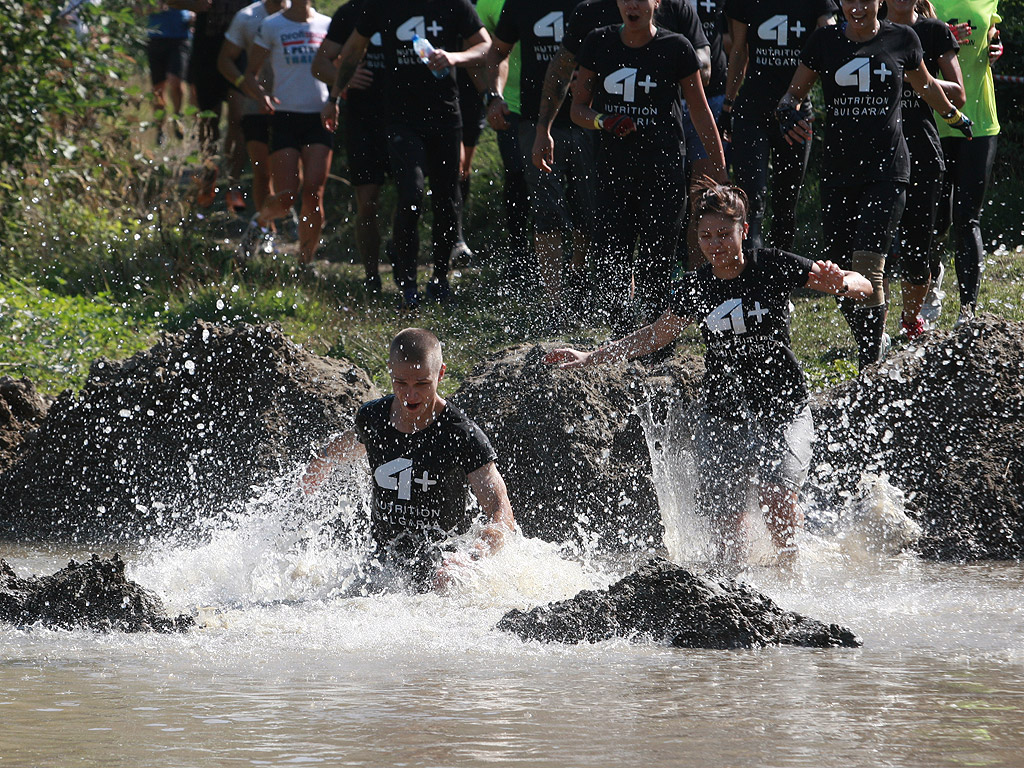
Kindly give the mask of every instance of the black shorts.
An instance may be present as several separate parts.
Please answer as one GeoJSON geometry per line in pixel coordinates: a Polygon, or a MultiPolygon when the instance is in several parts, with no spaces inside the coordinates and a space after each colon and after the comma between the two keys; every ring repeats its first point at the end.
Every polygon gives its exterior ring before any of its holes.
{"type": "Polygon", "coordinates": [[[188,67],[188,82],[195,87],[197,104],[197,108],[202,111],[220,112],[221,106],[226,99],[231,85],[220,73],[217,66],[218,48],[213,48],[209,42],[204,42],[200,47],[194,43],[188,67]]]}
{"type": "Polygon", "coordinates": [[[244,138],[246,142],[254,142],[266,144],[270,145],[270,133],[271,115],[267,114],[252,114],[248,115],[243,115],[241,119],[241,126],[244,138]]]}
{"type": "Polygon", "coordinates": [[[157,85],[166,81],[168,76],[174,76],[183,79],[187,69],[190,50],[190,40],[186,38],[150,38],[147,43],[147,53],[152,85],[157,85]]]}
{"type": "Polygon", "coordinates": [[[354,186],[377,185],[383,184],[390,168],[387,134],[380,120],[380,111],[371,105],[364,107],[349,103],[346,108],[346,150],[350,179],[354,186]]]}
{"type": "Polygon", "coordinates": [[[271,133],[270,148],[271,153],[286,149],[293,149],[300,150],[308,146],[320,144],[333,149],[334,134],[326,130],[322,125],[320,113],[309,113],[287,112],[278,111],[271,115],[270,128],[271,133]]]}

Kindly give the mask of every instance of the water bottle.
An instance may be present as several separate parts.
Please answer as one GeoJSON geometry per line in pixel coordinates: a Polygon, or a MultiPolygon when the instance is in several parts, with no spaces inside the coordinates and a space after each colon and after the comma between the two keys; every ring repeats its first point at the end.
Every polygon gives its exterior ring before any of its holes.
{"type": "MultiPolygon", "coordinates": [[[[412,40],[412,46],[415,52],[424,64],[428,64],[431,55],[435,49],[433,45],[426,39],[414,34],[412,40]]],[[[442,70],[437,71],[431,70],[438,79],[446,78],[449,74],[450,68],[447,67],[442,70]]]]}

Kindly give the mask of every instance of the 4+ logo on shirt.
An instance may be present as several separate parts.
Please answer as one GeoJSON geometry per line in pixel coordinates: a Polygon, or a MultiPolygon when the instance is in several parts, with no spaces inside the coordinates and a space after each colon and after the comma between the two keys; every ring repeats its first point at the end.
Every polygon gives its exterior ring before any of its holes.
{"type": "Polygon", "coordinates": [[[861,92],[871,92],[871,74],[876,74],[884,86],[888,77],[894,75],[893,71],[889,69],[883,60],[876,69],[872,69],[871,59],[866,57],[857,57],[852,59],[837,70],[835,76],[835,80],[838,85],[845,87],[856,87],[861,92]]]}
{"type": "Polygon", "coordinates": [[[789,47],[789,33],[792,32],[795,39],[794,42],[800,39],[807,29],[798,19],[795,23],[791,25],[788,17],[784,14],[778,14],[768,19],[759,25],[757,32],[759,38],[765,41],[773,43],[781,47],[789,47]]]}
{"type": "Polygon", "coordinates": [[[396,29],[396,36],[399,41],[410,42],[415,34],[426,40],[428,31],[432,37],[436,38],[445,29],[436,21],[431,21],[428,26],[424,16],[415,16],[410,18],[396,29]]]}
{"type": "Polygon", "coordinates": [[[413,483],[420,485],[421,491],[425,492],[438,482],[434,479],[431,479],[428,471],[424,470],[421,477],[413,479],[413,463],[411,459],[405,458],[396,458],[376,468],[374,472],[374,479],[378,486],[387,490],[397,491],[399,500],[411,500],[411,487],[413,483]]]}
{"type": "Polygon", "coordinates": [[[552,38],[555,43],[561,43],[564,33],[564,17],[562,11],[552,11],[541,18],[534,24],[533,31],[538,38],[552,38]]]}
{"type": "Polygon", "coordinates": [[[652,88],[656,88],[657,84],[649,75],[645,75],[644,79],[638,82],[638,69],[629,67],[624,67],[607,76],[603,81],[603,85],[606,92],[613,95],[621,95],[624,102],[635,102],[637,86],[645,89],[645,94],[649,95],[652,88]]]}
{"type": "Polygon", "coordinates": [[[742,299],[737,298],[725,301],[708,314],[704,322],[711,332],[722,333],[745,334],[748,330],[746,322],[748,318],[755,319],[759,325],[763,322],[763,316],[770,312],[762,307],[759,301],[754,301],[754,310],[745,313],[742,304],[742,299]]]}

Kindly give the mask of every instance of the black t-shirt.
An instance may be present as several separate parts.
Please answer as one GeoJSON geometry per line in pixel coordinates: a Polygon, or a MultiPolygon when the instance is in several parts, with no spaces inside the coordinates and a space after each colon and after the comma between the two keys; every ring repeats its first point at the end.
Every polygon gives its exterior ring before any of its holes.
{"type": "Polygon", "coordinates": [[[748,264],[738,277],[728,280],[715,277],[709,264],[687,274],[674,286],[670,299],[671,313],[700,324],[707,348],[705,390],[709,410],[722,417],[740,419],[747,413],[770,424],[784,423],[805,403],[808,396],[803,373],[790,347],[789,301],[792,291],[805,285],[814,265],[806,258],[774,248],[764,248],[745,253],[748,264]]]}
{"type": "Polygon", "coordinates": [[[421,61],[411,47],[414,33],[427,40],[436,48],[454,51],[462,50],[462,41],[475,35],[483,26],[472,4],[466,0],[372,0],[366,3],[356,23],[356,28],[362,36],[372,38],[379,33],[385,65],[382,91],[388,119],[392,122],[431,132],[458,127],[461,123],[455,74],[452,70],[446,77],[439,78],[421,61]]]}
{"type": "MultiPolygon", "coordinates": [[[[505,43],[513,44],[519,41],[521,63],[520,74],[521,114],[525,119],[534,121],[538,119],[544,80],[548,65],[558,52],[563,42],[566,21],[581,0],[506,0],[501,12],[494,36],[505,43]]],[[[565,126],[569,125],[569,113],[571,102],[567,99],[556,117],[555,124],[565,126]]]]}
{"type": "Polygon", "coordinates": [[[911,28],[881,20],[878,33],[867,42],[854,42],[844,34],[845,24],[822,27],[811,34],[800,60],[820,77],[826,106],[825,148],[822,178],[823,185],[847,186],[880,181],[909,181],[909,156],[901,124],[901,103],[904,71],[916,69],[922,62],[921,43],[911,28]]]}
{"type": "MultiPolygon", "coordinates": [[[[349,89],[347,96],[347,108],[374,114],[381,104],[381,94],[383,86],[385,63],[380,32],[371,37],[363,62],[373,75],[373,82],[369,88],[361,89],[349,89]]],[[[355,29],[358,18],[364,7],[370,4],[374,0],[349,0],[333,14],[326,38],[342,47],[355,29]]]]}
{"type": "Polygon", "coordinates": [[[710,45],[711,73],[709,84],[705,88],[706,95],[710,98],[724,93],[728,61],[727,56],[723,43],[723,35],[727,30],[723,10],[727,0],[689,0],[696,3],[696,9],[703,32],[710,45]]]}
{"type": "Polygon", "coordinates": [[[237,12],[250,4],[252,0],[212,0],[211,8],[207,12],[196,13],[193,43],[193,52],[199,55],[217,56],[231,21],[237,12]]]}
{"type": "Polygon", "coordinates": [[[752,119],[772,113],[788,87],[799,63],[801,50],[815,28],[819,18],[836,12],[838,6],[831,0],[727,0],[725,11],[727,16],[747,26],[748,65],[743,83],[734,108],[737,115],[742,113],[752,119]]]}
{"type": "MultiPolygon", "coordinates": [[[[576,7],[566,25],[563,45],[569,52],[578,57],[583,41],[591,31],[610,25],[622,25],[622,18],[616,0],[585,0],[576,7]]],[[[686,0],[664,0],[654,12],[653,22],[655,26],[684,36],[695,49],[710,46],[695,11],[686,0]]]]}
{"type": "MultiPolygon", "coordinates": [[[[943,171],[945,168],[939,135],[931,107],[917,94],[909,83],[903,82],[902,105],[903,130],[913,163],[943,171]]],[[[945,53],[959,50],[959,45],[948,25],[938,19],[920,18],[912,27],[918,36],[923,50],[923,60],[929,72],[936,78],[943,78],[937,61],[945,53]]]]}
{"type": "Polygon", "coordinates": [[[390,412],[394,394],[365,404],[358,411],[355,422],[356,435],[366,448],[370,471],[373,477],[371,505],[371,533],[380,548],[395,548],[410,557],[420,556],[433,545],[455,534],[465,533],[473,519],[467,511],[468,495],[468,474],[495,460],[496,454],[484,433],[459,409],[448,403],[429,427],[416,433],[402,433],[390,424],[390,412]]]}
{"type": "Polygon", "coordinates": [[[629,115],[636,125],[636,131],[622,138],[601,131],[600,152],[602,159],[646,167],[681,158],[683,137],[680,111],[681,107],[678,82],[700,70],[693,47],[684,36],[658,28],[653,39],[643,47],[633,48],[623,44],[618,25],[597,29],[586,36],[577,58],[579,66],[595,72],[592,107],[600,113],[629,115]]]}

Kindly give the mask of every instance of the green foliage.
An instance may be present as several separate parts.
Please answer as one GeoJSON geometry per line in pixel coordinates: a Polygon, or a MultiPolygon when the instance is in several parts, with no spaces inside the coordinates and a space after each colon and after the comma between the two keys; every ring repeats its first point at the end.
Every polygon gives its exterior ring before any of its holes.
{"type": "Polygon", "coordinates": [[[57,392],[69,386],[82,386],[91,361],[99,357],[122,358],[149,347],[155,339],[155,326],[130,315],[125,306],[114,303],[110,295],[103,293],[91,297],[62,295],[12,279],[0,281],[0,363],[0,374],[30,378],[43,392],[57,392]]]}
{"type": "Polygon", "coordinates": [[[59,17],[60,3],[44,6],[19,0],[0,0],[0,113],[5,117],[0,123],[0,156],[8,170],[26,171],[46,158],[59,157],[69,161],[84,149],[79,131],[98,115],[116,115],[122,107],[125,77],[136,67],[128,48],[139,32],[132,10],[124,6],[83,4],[76,12],[90,30],[81,34],[59,17]]]}

